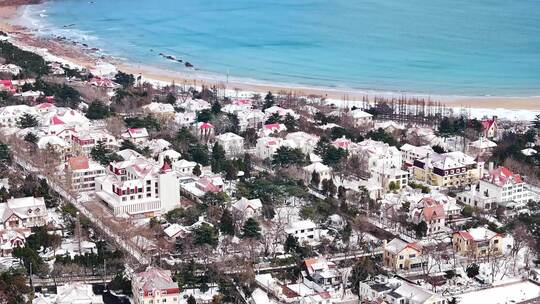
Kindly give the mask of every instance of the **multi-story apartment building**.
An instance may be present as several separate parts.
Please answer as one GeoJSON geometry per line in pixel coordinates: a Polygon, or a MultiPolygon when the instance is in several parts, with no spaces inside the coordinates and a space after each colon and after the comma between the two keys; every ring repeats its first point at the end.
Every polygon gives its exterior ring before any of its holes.
{"type": "Polygon", "coordinates": [[[228,132],[215,137],[217,143],[223,147],[225,153],[228,158],[232,158],[241,156],[244,152],[244,138],[234,133],[228,132]]]}
{"type": "Polygon", "coordinates": [[[285,232],[287,235],[291,235],[296,238],[299,243],[302,244],[306,242],[308,243],[315,242],[319,242],[321,234],[321,230],[317,228],[317,224],[310,220],[303,220],[301,221],[296,221],[291,223],[285,228],[285,232]]]}
{"type": "Polygon", "coordinates": [[[311,184],[315,187],[320,188],[322,184],[322,181],[327,180],[325,179],[330,180],[333,178],[332,175],[332,168],[321,163],[317,162],[318,163],[313,163],[307,166],[303,167],[304,180],[305,180],[307,184],[311,184]],[[313,174],[315,173],[319,175],[319,185],[314,185],[312,182],[313,174]]]}
{"type": "Polygon", "coordinates": [[[180,294],[180,290],[177,283],[172,280],[171,271],[153,267],[148,267],[145,272],[136,273],[132,279],[132,287],[133,299],[135,304],[155,304],[159,303],[170,304],[179,304],[181,299],[180,294]]]}
{"type": "Polygon", "coordinates": [[[469,143],[468,148],[468,154],[476,157],[489,156],[494,148],[498,146],[497,145],[496,143],[484,137],[481,137],[481,138],[473,142],[469,143]]]}
{"type": "Polygon", "coordinates": [[[94,130],[87,129],[78,130],[73,134],[71,139],[73,147],[74,152],[86,155],[89,155],[92,149],[100,142],[108,148],[114,151],[118,149],[119,145],[116,139],[113,135],[102,129],[92,129],[94,130]]]}
{"type": "Polygon", "coordinates": [[[365,126],[369,126],[373,124],[372,115],[359,109],[357,109],[349,112],[348,114],[352,117],[354,124],[355,127],[365,126]]]}
{"type": "Polygon", "coordinates": [[[431,154],[435,153],[432,148],[432,147],[428,145],[420,146],[415,146],[408,144],[404,144],[404,145],[400,147],[400,151],[401,151],[404,163],[408,166],[412,166],[415,160],[421,159],[426,157],[430,154],[431,154]]]}
{"type": "Polygon", "coordinates": [[[64,171],[66,184],[69,185],[71,190],[79,192],[90,191],[95,191],[95,179],[105,175],[105,168],[98,163],[94,161],[90,160],[85,156],[79,156],[77,157],[73,157],[68,160],[65,165],[64,171]]]}
{"type": "Polygon", "coordinates": [[[95,179],[97,196],[107,203],[115,215],[123,214],[153,216],[157,214],[161,214],[177,207],[180,201],[180,186],[177,173],[171,169],[170,165],[166,162],[160,164],[142,157],[126,160],[126,161],[110,163],[106,171],[106,175],[95,179]]]}
{"type": "Polygon", "coordinates": [[[409,173],[401,169],[402,165],[402,155],[398,149],[385,143],[376,141],[369,139],[361,142],[354,146],[354,149],[350,149],[350,153],[358,155],[361,164],[360,173],[367,178],[371,178],[379,184],[384,189],[388,189],[392,182],[399,188],[405,187],[408,183],[409,177],[409,173]]]}
{"type": "Polygon", "coordinates": [[[273,154],[277,151],[278,148],[282,146],[284,141],[282,138],[274,137],[261,137],[257,139],[257,141],[255,149],[255,154],[258,158],[263,159],[265,159],[272,158],[273,154]]]}
{"type": "Polygon", "coordinates": [[[489,138],[495,138],[499,136],[499,134],[498,123],[496,115],[490,119],[485,119],[481,121],[483,128],[483,133],[484,137],[489,138]]]}
{"type": "Polygon", "coordinates": [[[479,227],[452,233],[452,243],[455,251],[461,255],[476,258],[488,256],[498,255],[502,254],[502,242],[503,236],[483,227],[479,227]]]}
{"type": "Polygon", "coordinates": [[[425,222],[427,226],[426,236],[430,236],[439,233],[444,232],[446,215],[444,206],[440,203],[429,197],[424,197],[418,205],[418,206],[413,209],[411,213],[411,219],[414,224],[418,224],[421,222],[425,222]]]}
{"type": "Polygon", "coordinates": [[[302,131],[297,131],[299,132],[293,132],[286,135],[286,140],[293,142],[295,146],[302,150],[303,153],[307,155],[313,152],[319,140],[319,137],[302,131]]]}
{"type": "Polygon", "coordinates": [[[305,274],[305,278],[314,282],[324,287],[335,286],[339,285],[341,282],[341,276],[339,272],[336,264],[321,257],[315,257],[315,258],[304,259],[302,266],[303,271],[302,274],[305,274]]]}
{"type": "Polygon", "coordinates": [[[520,175],[515,174],[505,167],[499,167],[490,171],[487,176],[480,180],[479,185],[479,192],[487,197],[493,197],[495,202],[499,204],[506,202],[527,203],[529,198],[526,192],[528,192],[524,187],[525,184],[520,175]]]}
{"type": "Polygon", "coordinates": [[[7,106],[0,109],[0,127],[16,127],[19,119],[21,117],[25,114],[36,115],[37,111],[32,107],[25,105],[15,105],[11,106],[7,106]]]}
{"type": "Polygon", "coordinates": [[[121,136],[124,140],[128,140],[133,142],[134,143],[138,144],[142,144],[146,142],[148,140],[149,136],[148,132],[146,128],[128,128],[121,136]]]}
{"type": "Polygon", "coordinates": [[[17,228],[30,228],[45,225],[47,220],[47,210],[43,197],[25,197],[21,198],[14,198],[8,199],[6,203],[0,203],[0,214],[2,215],[0,224],[0,230],[14,229],[17,228]]]}
{"type": "Polygon", "coordinates": [[[0,203],[0,256],[9,256],[14,248],[24,246],[26,239],[31,233],[31,228],[46,225],[47,221],[47,211],[45,203],[42,197],[37,198],[33,197],[26,197],[22,198],[11,198],[5,203],[0,203]]]}
{"type": "Polygon", "coordinates": [[[422,266],[422,259],[421,261],[422,250],[420,246],[414,243],[408,243],[400,239],[396,238],[385,244],[383,254],[383,262],[384,266],[390,268],[394,270],[419,270],[422,266]]]}
{"type": "Polygon", "coordinates": [[[531,198],[530,191],[525,187],[526,185],[520,176],[515,174],[505,167],[499,167],[489,171],[487,175],[480,179],[479,184],[468,191],[462,192],[457,195],[458,200],[471,206],[483,209],[491,209],[500,205],[505,206],[509,203],[515,203],[519,205],[525,205],[531,198]]]}
{"type": "Polygon", "coordinates": [[[419,160],[415,160],[413,166],[414,178],[419,181],[424,182],[433,186],[439,186],[453,188],[471,185],[477,182],[482,173],[483,166],[479,166],[473,158],[461,152],[458,151],[441,154],[435,153],[419,160]]]}

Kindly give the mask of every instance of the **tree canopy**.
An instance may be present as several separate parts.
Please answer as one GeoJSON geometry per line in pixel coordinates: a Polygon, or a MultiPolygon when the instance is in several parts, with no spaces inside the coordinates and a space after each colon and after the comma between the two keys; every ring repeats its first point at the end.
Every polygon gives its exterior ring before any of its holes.
{"type": "Polygon", "coordinates": [[[248,238],[259,239],[261,235],[260,231],[261,229],[258,222],[253,218],[248,218],[250,219],[247,219],[242,228],[242,237],[244,238],[248,238]]]}
{"type": "Polygon", "coordinates": [[[114,81],[119,84],[123,86],[122,87],[126,88],[131,87],[133,86],[135,82],[135,78],[133,74],[123,73],[125,72],[119,71],[118,72],[114,77],[114,81]]]}
{"type": "Polygon", "coordinates": [[[109,117],[111,114],[109,107],[99,100],[94,100],[89,106],[87,111],[86,116],[89,119],[95,120],[102,119],[109,117]]]}
{"type": "Polygon", "coordinates": [[[300,148],[292,148],[285,146],[280,146],[273,155],[272,162],[273,167],[288,167],[294,165],[302,166],[307,163],[306,157],[300,148]]]}
{"type": "Polygon", "coordinates": [[[22,129],[30,128],[38,126],[38,121],[36,117],[28,113],[24,113],[18,120],[17,122],[17,126],[22,129]]]}
{"type": "Polygon", "coordinates": [[[194,235],[194,240],[195,244],[200,245],[208,245],[212,247],[213,247],[217,246],[218,242],[218,236],[215,228],[210,225],[207,223],[202,223],[200,226],[193,231],[194,235]]]}

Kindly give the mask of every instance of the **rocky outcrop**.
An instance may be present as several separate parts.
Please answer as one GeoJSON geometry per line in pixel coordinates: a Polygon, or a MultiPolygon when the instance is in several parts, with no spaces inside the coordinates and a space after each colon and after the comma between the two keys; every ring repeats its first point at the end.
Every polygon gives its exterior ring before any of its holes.
{"type": "Polygon", "coordinates": [[[41,0],[0,0],[0,6],[13,6],[22,5],[37,4],[41,3],[41,0]]]}

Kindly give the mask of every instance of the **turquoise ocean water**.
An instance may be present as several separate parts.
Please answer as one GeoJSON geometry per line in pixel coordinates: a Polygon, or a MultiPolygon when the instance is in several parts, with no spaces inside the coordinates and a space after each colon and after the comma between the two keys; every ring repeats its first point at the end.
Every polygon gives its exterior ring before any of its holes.
{"type": "Polygon", "coordinates": [[[160,57],[160,52],[188,61],[204,72],[224,75],[228,72],[234,77],[293,84],[384,91],[453,95],[540,96],[540,0],[332,0],[95,0],[91,1],[53,0],[41,5],[30,7],[26,13],[44,34],[63,35],[103,49],[106,53],[138,63],[171,70],[186,70],[183,66],[160,57]]]}

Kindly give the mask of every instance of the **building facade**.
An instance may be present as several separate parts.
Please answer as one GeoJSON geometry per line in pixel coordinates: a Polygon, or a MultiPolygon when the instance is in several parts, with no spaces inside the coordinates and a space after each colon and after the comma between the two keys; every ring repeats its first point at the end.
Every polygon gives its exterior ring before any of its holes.
{"type": "Polygon", "coordinates": [[[477,182],[482,173],[483,167],[478,165],[476,161],[471,157],[458,151],[441,154],[436,153],[419,160],[414,160],[413,168],[414,178],[418,181],[434,186],[438,186],[452,188],[456,188],[464,186],[468,186],[477,182]]]}
{"type": "Polygon", "coordinates": [[[454,232],[452,236],[452,242],[455,252],[463,256],[465,256],[477,258],[502,254],[502,242],[503,236],[486,228],[480,227],[461,231],[454,232]]]}
{"type": "Polygon", "coordinates": [[[155,304],[159,303],[170,304],[180,304],[180,290],[177,283],[173,281],[171,271],[153,267],[148,267],[146,271],[134,274],[132,281],[132,287],[133,299],[135,304],[155,304]]]}
{"type": "Polygon", "coordinates": [[[106,171],[106,175],[102,177],[96,178],[96,193],[99,198],[106,202],[109,207],[113,210],[114,215],[126,214],[133,215],[153,216],[164,213],[179,206],[180,200],[180,185],[177,173],[173,171],[169,164],[165,162],[161,165],[145,158],[140,157],[132,160],[110,163],[106,171]]]}

